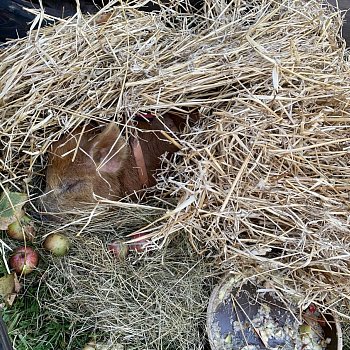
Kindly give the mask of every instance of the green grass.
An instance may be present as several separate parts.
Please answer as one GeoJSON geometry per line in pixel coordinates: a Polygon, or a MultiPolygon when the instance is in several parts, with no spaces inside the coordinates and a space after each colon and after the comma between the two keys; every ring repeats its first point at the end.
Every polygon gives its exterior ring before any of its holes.
{"type": "MultiPolygon", "coordinates": [[[[41,309],[35,297],[27,291],[26,295],[19,297],[11,308],[5,308],[1,314],[8,328],[10,338],[15,341],[15,345],[17,350],[33,349],[37,350],[60,349],[67,349],[70,338],[71,331],[71,325],[64,320],[51,317],[46,310],[41,309]]],[[[77,343],[73,348],[82,348],[85,341],[81,341],[80,347],[77,343]]]]}
{"type": "MultiPolygon", "coordinates": [[[[29,286],[22,286],[22,290],[11,307],[6,307],[1,310],[1,315],[7,327],[10,338],[13,343],[16,350],[46,350],[55,349],[53,350],[81,349],[91,337],[91,332],[81,333],[72,340],[72,334],[76,335],[81,328],[79,324],[72,324],[68,321],[53,315],[48,308],[41,307],[38,301],[43,300],[48,298],[48,288],[44,285],[37,285],[33,284],[29,286]]],[[[4,273],[4,268],[0,265],[0,274],[4,273]]]]}

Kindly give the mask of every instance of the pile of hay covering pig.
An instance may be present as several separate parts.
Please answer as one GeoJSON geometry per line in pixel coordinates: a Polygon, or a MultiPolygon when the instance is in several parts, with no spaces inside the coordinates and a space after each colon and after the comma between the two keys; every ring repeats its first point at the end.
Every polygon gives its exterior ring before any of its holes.
{"type": "MultiPolygon", "coordinates": [[[[42,281],[52,289],[52,298],[42,302],[73,322],[84,321],[85,329],[94,330],[106,335],[105,341],[132,349],[204,349],[206,308],[210,292],[218,278],[228,272],[246,276],[266,276],[279,293],[305,309],[311,302],[323,310],[332,311],[345,319],[350,292],[350,69],[345,57],[345,44],[338,34],[342,17],[320,1],[244,0],[228,2],[209,0],[196,9],[177,3],[162,7],[159,13],[140,12],[135,4],[109,4],[94,16],[84,16],[79,13],[74,18],[57,19],[55,25],[30,31],[28,37],[13,42],[0,51],[0,88],[1,186],[27,192],[31,198],[36,197],[44,179],[47,151],[52,143],[65,133],[86,122],[107,123],[113,120],[122,125],[122,121],[143,112],[158,115],[171,112],[186,118],[192,113],[199,114],[199,120],[175,136],[181,148],[170,160],[164,157],[156,187],[148,190],[142,201],[101,202],[98,206],[80,213],[79,218],[68,223],[43,223],[42,235],[55,231],[68,232],[73,242],[71,254],[60,260],[52,259],[42,281]],[[122,238],[136,232],[146,234],[150,242],[144,252],[132,254],[123,262],[116,261],[106,250],[106,242],[122,238]]],[[[35,204],[27,204],[34,211],[35,204]]],[[[38,13],[38,22],[44,17],[38,13]]]]}

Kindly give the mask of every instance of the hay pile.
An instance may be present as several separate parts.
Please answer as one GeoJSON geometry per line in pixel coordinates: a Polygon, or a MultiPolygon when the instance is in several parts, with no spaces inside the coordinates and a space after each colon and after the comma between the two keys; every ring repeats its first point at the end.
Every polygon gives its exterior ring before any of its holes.
{"type": "MultiPolygon", "coordinates": [[[[200,111],[200,121],[175,139],[183,148],[170,161],[164,161],[152,205],[159,208],[157,220],[147,222],[143,229],[153,240],[154,249],[170,244],[176,233],[184,235],[199,254],[222,271],[234,271],[248,275],[259,274],[268,276],[275,270],[279,277],[274,280],[275,287],[296,298],[301,306],[313,303],[338,312],[340,307],[347,304],[350,296],[349,259],[350,118],[349,113],[350,89],[349,66],[344,60],[344,44],[337,35],[341,22],[340,14],[331,12],[318,1],[235,1],[229,4],[214,0],[206,2],[202,9],[189,12],[162,8],[160,14],[144,13],[124,4],[91,17],[78,16],[65,20],[59,20],[56,26],[30,33],[28,38],[15,42],[0,54],[0,128],[3,156],[0,161],[2,185],[31,192],[34,186],[33,175],[43,176],[45,153],[52,142],[78,125],[93,120],[100,123],[115,120],[121,124],[124,116],[131,118],[139,112],[151,112],[157,115],[170,111],[186,117],[190,111],[200,111]],[[176,200],[176,205],[163,210],[169,196],[176,200]],[[111,16],[100,15],[107,11],[111,16]]],[[[107,220],[93,220],[95,213],[87,212],[79,230],[82,235],[105,230],[107,220]]],[[[74,275],[78,296],[83,287],[101,282],[97,272],[87,279],[74,275]]],[[[123,216],[119,203],[115,203],[115,215],[107,224],[110,236],[114,224],[123,216]]],[[[94,288],[91,294],[100,312],[105,295],[99,300],[94,288]]],[[[97,270],[103,267],[104,256],[92,261],[97,270]]],[[[117,275],[121,266],[110,265],[111,274],[117,275]]],[[[83,260],[84,252],[76,249],[78,259],[83,260]]],[[[71,309],[67,303],[62,303],[62,308],[71,309]]],[[[119,323],[115,318],[110,330],[119,323]]]]}
{"type": "Polygon", "coordinates": [[[72,334],[71,341],[82,332],[97,332],[100,342],[111,345],[111,349],[118,350],[117,344],[123,349],[180,349],[197,350],[204,349],[207,340],[205,335],[206,309],[211,289],[213,288],[210,269],[207,263],[198,257],[186,242],[177,239],[178,245],[137,258],[136,254],[130,254],[126,261],[117,263],[106,250],[104,241],[94,235],[73,239],[73,247],[70,254],[64,259],[53,259],[51,266],[41,278],[50,287],[51,297],[41,301],[43,307],[49,308],[55,315],[68,319],[72,324],[84,322],[77,334],[72,334]]]}

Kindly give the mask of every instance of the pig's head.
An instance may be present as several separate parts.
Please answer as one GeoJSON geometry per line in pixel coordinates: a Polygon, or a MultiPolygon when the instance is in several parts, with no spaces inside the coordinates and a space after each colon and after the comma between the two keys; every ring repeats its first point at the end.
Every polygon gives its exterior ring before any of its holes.
{"type": "Polygon", "coordinates": [[[96,195],[101,197],[113,199],[121,197],[125,194],[120,179],[123,173],[126,161],[129,156],[129,147],[120,135],[119,129],[113,122],[98,133],[90,129],[84,132],[81,128],[69,135],[63,137],[52,145],[49,156],[49,161],[46,176],[46,193],[41,199],[43,211],[54,213],[66,211],[67,209],[80,208],[85,205],[96,202],[96,195]]]}

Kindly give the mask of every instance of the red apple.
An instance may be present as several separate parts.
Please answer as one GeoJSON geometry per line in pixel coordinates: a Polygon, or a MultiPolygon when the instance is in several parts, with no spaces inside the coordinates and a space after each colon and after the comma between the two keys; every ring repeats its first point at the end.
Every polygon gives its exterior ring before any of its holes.
{"type": "Polygon", "coordinates": [[[8,236],[13,239],[21,241],[27,240],[29,241],[33,241],[35,234],[35,229],[32,221],[30,217],[29,217],[25,215],[18,221],[16,221],[9,225],[7,230],[8,232],[8,236]]]}
{"type": "Polygon", "coordinates": [[[70,247],[70,242],[68,238],[64,235],[59,233],[53,233],[48,236],[45,240],[43,244],[44,249],[50,252],[55,256],[63,256],[67,254],[70,247]]]}
{"type": "Polygon", "coordinates": [[[116,242],[110,242],[107,246],[108,250],[112,255],[121,260],[125,260],[127,256],[129,251],[129,247],[126,243],[118,241],[114,241],[116,242]]]}
{"type": "Polygon", "coordinates": [[[27,246],[28,247],[20,247],[16,248],[10,258],[9,263],[11,268],[19,275],[26,275],[32,272],[36,268],[38,264],[39,258],[38,252],[31,247],[27,246]]]}
{"type": "MultiPolygon", "coordinates": [[[[142,252],[145,250],[145,246],[150,242],[146,239],[142,239],[135,242],[129,243],[129,249],[138,252],[142,252]]],[[[144,234],[140,233],[136,233],[131,236],[130,237],[131,240],[133,240],[144,236],[144,234]]]]}

